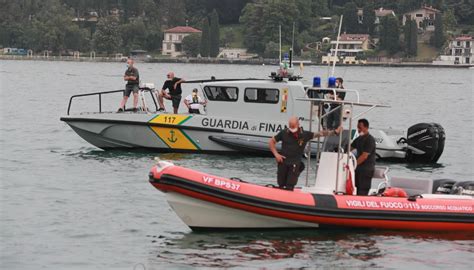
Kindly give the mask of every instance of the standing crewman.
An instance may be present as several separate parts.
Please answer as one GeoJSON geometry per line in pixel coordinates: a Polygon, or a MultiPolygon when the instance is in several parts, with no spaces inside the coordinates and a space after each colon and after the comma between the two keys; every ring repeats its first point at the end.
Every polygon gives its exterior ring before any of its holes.
{"type": "MultiPolygon", "coordinates": [[[[341,125],[340,120],[341,114],[343,109],[343,105],[337,104],[331,104],[330,106],[330,110],[334,110],[332,113],[327,116],[327,128],[330,129],[334,129],[339,126],[341,125]]],[[[344,89],[343,83],[343,79],[341,77],[337,77],[335,81],[335,88],[338,89],[344,89]]],[[[346,93],[347,92],[340,91],[336,91],[336,100],[340,101],[344,100],[346,93]]],[[[331,98],[334,99],[334,95],[331,95],[331,98]]]]}
{"type": "Polygon", "coordinates": [[[121,102],[119,107],[118,112],[122,112],[125,111],[125,106],[130,95],[133,91],[133,110],[136,111],[137,109],[138,102],[139,80],[139,74],[138,69],[134,67],[134,61],[132,58],[128,58],[127,61],[127,68],[124,75],[124,80],[127,81],[126,87],[124,93],[123,98],[121,102]]]}
{"type": "Polygon", "coordinates": [[[305,131],[301,128],[297,117],[291,117],[288,123],[288,127],[279,132],[278,134],[270,139],[269,144],[270,149],[274,156],[278,164],[277,180],[279,188],[289,190],[293,190],[295,185],[296,185],[300,174],[304,169],[304,164],[301,159],[302,159],[307,142],[317,137],[324,136],[338,135],[342,131],[342,127],[339,127],[335,130],[330,131],[326,130],[316,133],[305,131]],[[280,141],[282,142],[281,155],[276,149],[276,143],[280,141]]]}
{"type": "Polygon", "coordinates": [[[162,89],[158,95],[159,104],[160,106],[159,111],[165,111],[164,101],[164,97],[165,98],[172,101],[173,110],[176,115],[178,112],[179,105],[181,101],[182,96],[180,95],[182,94],[181,83],[185,82],[185,80],[180,78],[175,77],[174,73],[170,71],[167,75],[167,79],[164,84],[162,88],[162,89]],[[168,93],[164,90],[168,89],[168,93]]]}
{"type": "Polygon", "coordinates": [[[357,127],[359,135],[352,143],[351,146],[351,151],[356,150],[357,162],[357,166],[355,172],[355,184],[357,188],[357,195],[368,195],[369,191],[371,187],[371,182],[375,169],[376,151],[376,147],[375,138],[369,134],[369,123],[367,119],[359,119],[357,127]]]}

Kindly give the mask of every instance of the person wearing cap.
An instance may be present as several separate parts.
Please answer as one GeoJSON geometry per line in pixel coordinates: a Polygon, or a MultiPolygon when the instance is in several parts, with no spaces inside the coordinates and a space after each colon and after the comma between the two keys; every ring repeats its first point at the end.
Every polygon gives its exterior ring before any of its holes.
{"type": "Polygon", "coordinates": [[[184,101],[185,104],[188,108],[190,114],[200,114],[200,107],[201,105],[205,105],[207,102],[198,95],[198,90],[199,89],[195,88],[192,90],[192,94],[187,96],[184,101]]]}
{"type": "Polygon", "coordinates": [[[139,74],[138,69],[134,67],[134,61],[132,58],[128,58],[127,61],[127,68],[124,75],[123,80],[127,82],[125,90],[123,94],[123,97],[118,110],[117,112],[124,112],[125,110],[125,106],[130,95],[133,91],[133,110],[136,111],[137,109],[138,102],[139,80],[139,74]]]}
{"type": "Polygon", "coordinates": [[[325,130],[317,132],[304,131],[300,126],[298,118],[293,116],[289,120],[288,127],[282,130],[276,135],[269,140],[269,147],[274,156],[278,164],[277,171],[277,182],[280,189],[290,190],[291,191],[297,183],[299,175],[304,169],[304,164],[301,159],[302,159],[307,143],[315,137],[339,135],[342,130],[342,126],[334,130],[325,130]],[[276,148],[276,143],[282,141],[281,150],[279,154],[276,148]]]}
{"type": "Polygon", "coordinates": [[[177,78],[173,72],[169,72],[167,75],[167,79],[164,84],[160,92],[157,97],[159,102],[160,107],[158,111],[165,111],[164,98],[172,101],[173,110],[176,115],[178,112],[179,105],[181,101],[182,95],[181,83],[185,82],[185,79],[177,78]],[[165,91],[168,90],[168,93],[165,91]]]}

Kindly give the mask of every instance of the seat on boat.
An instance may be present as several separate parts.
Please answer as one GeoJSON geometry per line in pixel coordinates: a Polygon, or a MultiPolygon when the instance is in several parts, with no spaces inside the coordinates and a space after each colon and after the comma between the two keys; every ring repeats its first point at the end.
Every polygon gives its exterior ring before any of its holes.
{"type": "Polygon", "coordinates": [[[374,176],[373,174],[371,185],[371,189],[369,190],[369,194],[377,194],[379,193],[379,189],[385,188],[390,185],[390,179],[388,175],[389,168],[387,167],[375,167],[374,176]]]}
{"type": "MultiPolygon", "coordinates": [[[[335,194],[333,193],[341,194],[341,193],[345,194],[347,191],[346,189],[347,173],[346,167],[341,165],[346,163],[348,158],[348,154],[342,154],[338,162],[338,153],[332,152],[322,152],[321,154],[317,172],[316,180],[313,186],[305,187],[303,189],[304,193],[305,192],[320,194],[335,194]]],[[[353,165],[356,161],[349,157],[350,161],[348,165],[349,169],[351,175],[354,176],[354,167],[353,165]]],[[[355,186],[354,179],[355,178],[351,177],[353,187],[355,186]]]]}
{"type": "Polygon", "coordinates": [[[436,180],[423,178],[417,178],[395,177],[388,177],[388,171],[389,171],[388,167],[376,167],[372,180],[371,189],[368,194],[377,194],[380,188],[387,187],[382,183],[387,183],[391,187],[395,187],[403,189],[409,196],[421,194],[429,194],[433,193],[434,184],[436,180]]]}

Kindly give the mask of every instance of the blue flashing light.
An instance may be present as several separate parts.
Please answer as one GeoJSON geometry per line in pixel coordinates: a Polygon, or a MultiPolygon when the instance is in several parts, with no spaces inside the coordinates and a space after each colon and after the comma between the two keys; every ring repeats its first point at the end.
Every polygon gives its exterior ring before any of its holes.
{"type": "Polygon", "coordinates": [[[321,87],[321,78],[316,76],[317,77],[313,77],[313,87],[321,87]]]}
{"type": "Polygon", "coordinates": [[[336,77],[329,77],[328,80],[328,86],[329,88],[333,88],[336,87],[336,77]]]}

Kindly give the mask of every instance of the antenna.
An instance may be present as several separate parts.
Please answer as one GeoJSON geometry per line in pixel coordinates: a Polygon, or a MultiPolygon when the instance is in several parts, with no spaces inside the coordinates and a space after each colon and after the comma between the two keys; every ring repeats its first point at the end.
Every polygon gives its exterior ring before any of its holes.
{"type": "Polygon", "coordinates": [[[279,25],[279,64],[283,63],[282,62],[282,58],[281,53],[282,53],[281,34],[281,25],[279,25]]]}
{"type": "Polygon", "coordinates": [[[293,65],[292,64],[292,59],[294,47],[294,43],[295,29],[295,22],[293,22],[292,37],[292,44],[290,52],[290,69],[293,65]]]}
{"type": "MultiPolygon", "coordinates": [[[[338,48],[340,36],[342,23],[343,19],[343,15],[341,15],[339,26],[338,34],[336,43],[335,54],[335,58],[338,59],[337,52],[338,54],[338,48]]],[[[334,59],[332,69],[331,76],[334,76],[336,62],[334,59]]]]}

